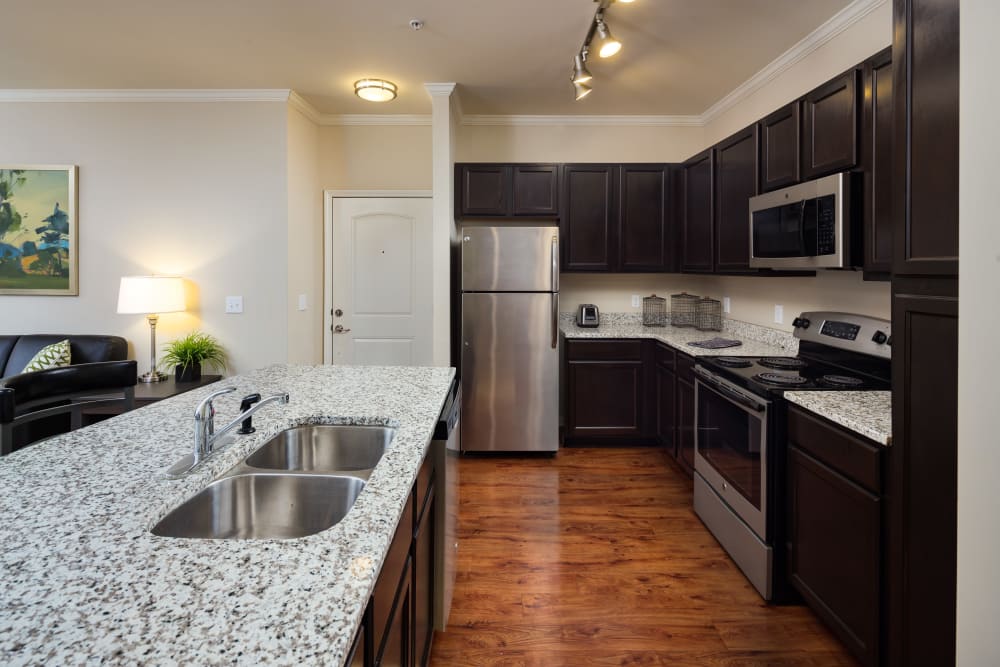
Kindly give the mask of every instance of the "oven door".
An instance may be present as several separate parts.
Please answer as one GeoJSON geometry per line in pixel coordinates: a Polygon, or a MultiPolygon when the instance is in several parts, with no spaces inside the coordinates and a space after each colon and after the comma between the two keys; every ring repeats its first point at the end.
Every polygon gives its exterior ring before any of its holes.
{"type": "Polygon", "coordinates": [[[764,543],[769,543],[770,537],[767,533],[768,431],[769,402],[731,384],[700,367],[696,367],[695,430],[695,470],[764,543]]]}

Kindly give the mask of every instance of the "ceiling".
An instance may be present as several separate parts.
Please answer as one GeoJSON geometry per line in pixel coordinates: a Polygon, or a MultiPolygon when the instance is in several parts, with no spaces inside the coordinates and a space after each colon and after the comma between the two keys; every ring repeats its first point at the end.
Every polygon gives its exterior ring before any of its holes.
{"type": "Polygon", "coordinates": [[[428,113],[430,106],[423,82],[458,82],[465,114],[627,114],[698,115],[850,3],[845,0],[639,0],[607,9],[608,26],[625,47],[616,57],[603,61],[591,56],[594,93],[577,103],[569,79],[574,54],[580,47],[596,7],[592,0],[369,0],[350,2],[339,0],[86,0],[36,0],[9,4],[4,10],[4,38],[0,42],[0,88],[112,89],[227,88],[294,89],[324,113],[428,113]],[[366,103],[353,96],[352,81],[367,76],[388,78],[400,85],[399,98],[387,104],[366,103]],[[423,29],[415,32],[407,25],[413,17],[424,21],[423,29]]]}

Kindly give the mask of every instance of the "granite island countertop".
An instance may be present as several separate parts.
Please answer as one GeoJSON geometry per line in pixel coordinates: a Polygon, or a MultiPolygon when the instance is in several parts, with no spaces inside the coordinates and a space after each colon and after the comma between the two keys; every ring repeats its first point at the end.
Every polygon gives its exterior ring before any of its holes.
{"type": "Polygon", "coordinates": [[[455,370],[446,368],[394,368],[278,365],[240,375],[24,449],[0,459],[0,571],[0,664],[341,664],[345,659],[434,429],[455,370]],[[208,484],[278,432],[293,425],[316,422],[386,424],[398,427],[392,444],[347,517],[328,531],[293,540],[187,540],[153,536],[148,530],[170,510],[208,484]],[[238,439],[195,472],[180,480],[165,480],[163,471],[191,450],[194,406],[209,392],[232,384],[238,391],[215,400],[221,424],[236,415],[243,394],[289,392],[290,404],[266,406],[254,416],[257,432],[238,439]]]}
{"type": "Polygon", "coordinates": [[[891,443],[891,391],[786,391],[783,395],[785,399],[829,420],[885,446],[891,443]]]}

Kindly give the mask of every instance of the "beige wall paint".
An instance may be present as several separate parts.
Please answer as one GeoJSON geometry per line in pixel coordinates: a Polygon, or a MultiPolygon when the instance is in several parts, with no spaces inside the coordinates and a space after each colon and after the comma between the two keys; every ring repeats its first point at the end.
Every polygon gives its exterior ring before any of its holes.
{"type": "Polygon", "coordinates": [[[320,363],[322,359],[323,311],[323,254],[322,189],[320,185],[320,154],[319,127],[290,105],[287,110],[287,134],[288,232],[288,293],[287,298],[288,344],[287,355],[289,363],[320,363]],[[305,295],[306,310],[299,310],[299,295],[305,295]]]}
{"type": "Polygon", "coordinates": [[[1000,24],[1000,5],[994,2],[961,2],[960,159],[960,274],[959,369],[957,663],[963,667],[1000,664],[1000,642],[997,638],[996,620],[1000,615],[1000,580],[996,567],[1000,559],[1000,535],[996,517],[1000,515],[1000,496],[996,491],[996,474],[1000,467],[1000,453],[996,414],[999,397],[996,380],[1000,370],[1000,355],[996,350],[996,335],[1000,328],[1000,312],[996,291],[1000,281],[1000,228],[997,224],[994,197],[997,171],[994,156],[1000,148],[1000,137],[994,112],[1000,100],[996,85],[996,26],[1000,24]]]}
{"type": "Polygon", "coordinates": [[[628,312],[641,313],[641,308],[631,307],[631,295],[648,296],[653,293],[668,299],[669,311],[669,296],[683,291],[720,300],[725,296],[731,299],[731,318],[791,332],[791,320],[804,310],[843,311],[890,319],[891,300],[889,283],[863,283],[861,273],[828,271],[813,278],[772,278],[705,276],[682,274],[619,274],[609,275],[561,274],[561,307],[564,312],[575,312],[580,303],[594,303],[604,312],[628,312]],[[783,324],[774,323],[774,305],[782,305],[784,310],[783,324]]]}
{"type": "Polygon", "coordinates": [[[430,190],[432,186],[431,163],[432,138],[430,125],[404,126],[353,125],[349,126],[323,126],[319,128],[320,178],[321,189],[379,189],[430,190]]]}
{"type": "Polygon", "coordinates": [[[286,360],[287,346],[286,308],[287,284],[286,106],[282,103],[184,103],[0,103],[0,152],[7,163],[79,165],[80,293],[78,297],[0,296],[0,333],[58,332],[119,334],[131,341],[142,372],[148,362],[148,325],[142,316],[115,314],[120,276],[151,273],[178,274],[190,279],[193,295],[188,312],[161,315],[158,331],[160,344],[199,328],[218,337],[230,353],[232,373],[286,360]],[[224,315],[225,295],[243,295],[245,311],[242,315],[224,315]]]}

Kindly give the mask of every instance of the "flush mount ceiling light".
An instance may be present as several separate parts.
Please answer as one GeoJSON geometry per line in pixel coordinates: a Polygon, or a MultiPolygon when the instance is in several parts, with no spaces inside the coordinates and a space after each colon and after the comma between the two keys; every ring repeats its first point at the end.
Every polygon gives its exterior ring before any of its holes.
{"type": "Polygon", "coordinates": [[[362,99],[373,102],[385,102],[390,101],[396,98],[398,89],[396,85],[388,80],[369,78],[357,80],[354,85],[355,94],[362,99]]]}
{"type": "Polygon", "coordinates": [[[594,79],[586,65],[592,42],[597,39],[597,53],[602,59],[611,57],[621,51],[622,43],[613,37],[605,19],[605,10],[615,2],[630,3],[634,0],[594,0],[598,6],[582,46],[574,58],[574,65],[571,80],[574,86],[576,100],[580,100],[591,92],[593,88],[588,84],[594,79]]]}

